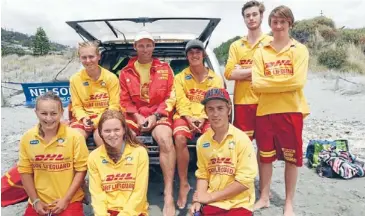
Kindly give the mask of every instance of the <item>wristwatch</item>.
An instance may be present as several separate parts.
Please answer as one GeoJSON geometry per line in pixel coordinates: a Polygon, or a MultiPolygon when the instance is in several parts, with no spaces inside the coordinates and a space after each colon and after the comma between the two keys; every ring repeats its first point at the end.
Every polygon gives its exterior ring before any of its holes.
{"type": "Polygon", "coordinates": [[[159,121],[161,118],[162,117],[160,113],[156,113],[152,114],[155,115],[156,119],[156,121],[159,121]]]}

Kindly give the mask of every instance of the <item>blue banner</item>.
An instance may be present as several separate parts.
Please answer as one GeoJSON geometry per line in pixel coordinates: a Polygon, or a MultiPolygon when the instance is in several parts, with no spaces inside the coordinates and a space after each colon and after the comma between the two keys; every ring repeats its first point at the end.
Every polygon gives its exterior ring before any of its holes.
{"type": "Polygon", "coordinates": [[[37,97],[47,92],[47,91],[51,91],[53,92],[61,98],[63,105],[63,106],[67,106],[69,104],[70,100],[70,93],[69,82],[49,82],[47,83],[23,83],[21,84],[23,89],[26,100],[25,102],[25,106],[31,107],[35,107],[35,102],[37,97]]]}

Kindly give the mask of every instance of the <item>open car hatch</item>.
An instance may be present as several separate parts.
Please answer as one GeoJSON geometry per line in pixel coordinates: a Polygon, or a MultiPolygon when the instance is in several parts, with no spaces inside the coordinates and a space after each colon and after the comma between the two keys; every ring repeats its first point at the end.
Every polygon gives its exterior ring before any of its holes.
{"type": "Polygon", "coordinates": [[[65,22],[74,29],[81,36],[87,40],[98,40],[103,43],[106,42],[110,42],[118,40],[124,41],[126,43],[133,40],[136,33],[144,29],[150,32],[156,40],[188,40],[197,38],[203,42],[208,43],[209,38],[221,19],[219,18],[189,18],[191,17],[182,18],[178,17],[174,18],[154,18],[143,17],[139,18],[128,18],[106,19],[71,21],[65,22]]]}

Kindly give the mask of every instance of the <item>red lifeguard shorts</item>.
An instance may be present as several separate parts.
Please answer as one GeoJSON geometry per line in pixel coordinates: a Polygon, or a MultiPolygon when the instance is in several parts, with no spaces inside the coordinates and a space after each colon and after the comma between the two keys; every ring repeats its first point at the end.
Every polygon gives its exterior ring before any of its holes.
{"type": "MultiPolygon", "coordinates": [[[[136,134],[136,135],[140,135],[141,134],[140,129],[138,126],[137,122],[133,116],[132,114],[127,113],[126,116],[126,122],[129,128],[133,130],[136,134]]],[[[155,127],[159,125],[165,125],[171,128],[172,128],[172,118],[168,117],[162,117],[161,119],[157,121],[155,127]]]]}
{"type": "MultiPolygon", "coordinates": [[[[108,212],[110,215],[111,216],[118,216],[119,212],[118,211],[108,210],[108,212]]],[[[145,216],[145,214],[141,213],[143,214],[138,215],[141,216],[145,216]]]]}
{"type": "Polygon", "coordinates": [[[303,121],[303,117],[302,113],[281,113],[279,114],[271,114],[263,116],[258,116],[256,119],[256,140],[260,155],[260,161],[264,163],[270,163],[276,160],[283,160],[287,162],[292,163],[299,167],[302,167],[303,153],[302,147],[303,143],[302,139],[303,121]]]}
{"type": "MultiPolygon", "coordinates": [[[[193,134],[190,130],[188,122],[183,118],[177,118],[179,119],[175,119],[173,123],[173,136],[176,137],[177,135],[181,135],[187,137],[188,139],[192,139],[195,134],[193,134]]],[[[206,120],[203,125],[201,131],[202,133],[206,132],[206,130],[210,128],[210,125],[208,120],[206,120]]]]}
{"type": "MultiPolygon", "coordinates": [[[[77,130],[77,128],[85,131],[85,127],[81,119],[79,122],[76,118],[72,118],[70,122],[70,127],[72,128],[76,128],[77,130]]],[[[91,120],[96,118],[99,116],[97,115],[90,115],[89,117],[91,120]]],[[[94,125],[94,130],[95,129],[96,129],[95,127],[98,127],[94,125]]]]}
{"type": "MultiPolygon", "coordinates": [[[[70,216],[80,215],[84,215],[83,209],[83,205],[82,202],[79,201],[77,202],[70,203],[66,209],[67,210],[65,210],[56,216],[70,216]]],[[[25,212],[24,216],[38,216],[37,212],[33,209],[32,205],[28,204],[28,205],[25,212]]],[[[53,215],[55,216],[57,215],[53,215]]]]}
{"type": "Polygon", "coordinates": [[[251,141],[255,138],[255,134],[256,118],[257,104],[235,104],[234,107],[234,120],[233,125],[241,130],[247,134],[251,140],[251,141]]]}
{"type": "Polygon", "coordinates": [[[222,209],[218,207],[207,205],[202,208],[202,215],[205,216],[251,216],[253,215],[252,212],[244,208],[235,208],[228,210],[222,209]]]}

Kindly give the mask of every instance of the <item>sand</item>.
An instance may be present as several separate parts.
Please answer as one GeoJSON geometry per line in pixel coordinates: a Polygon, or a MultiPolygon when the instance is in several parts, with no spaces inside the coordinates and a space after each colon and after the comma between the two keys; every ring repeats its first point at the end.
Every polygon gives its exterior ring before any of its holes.
{"type": "MultiPolygon", "coordinates": [[[[365,76],[340,75],[349,81],[340,79],[336,86],[336,78],[337,74],[327,75],[323,73],[309,76],[305,91],[311,110],[311,114],[305,121],[303,150],[310,139],[349,139],[350,151],[365,159],[365,76]]],[[[350,216],[365,215],[365,178],[356,178],[348,180],[321,178],[312,170],[305,166],[300,169],[295,201],[295,210],[297,215],[302,216],[333,215],[350,216]]],[[[1,175],[16,163],[18,155],[18,143],[22,134],[36,123],[36,118],[32,109],[22,106],[25,97],[21,94],[7,99],[10,107],[2,107],[1,150],[1,175]]],[[[273,197],[271,201],[271,207],[255,212],[255,216],[271,216],[282,215],[285,198],[284,177],[284,167],[282,162],[275,162],[271,190],[273,197]]],[[[150,206],[150,215],[155,216],[162,215],[163,199],[162,193],[163,189],[161,173],[158,167],[152,167],[148,195],[150,206]]],[[[26,202],[0,209],[3,215],[21,215],[24,211],[26,202]]],[[[190,184],[195,188],[194,171],[190,170],[189,175],[190,184]]],[[[92,215],[90,206],[85,205],[85,215],[92,215]]],[[[178,181],[175,181],[175,196],[177,196],[178,181]]],[[[178,213],[177,215],[187,215],[187,209],[178,213]]],[[[191,201],[192,192],[188,196],[191,201]]],[[[230,89],[232,89],[232,83],[229,83],[230,89]]]]}

